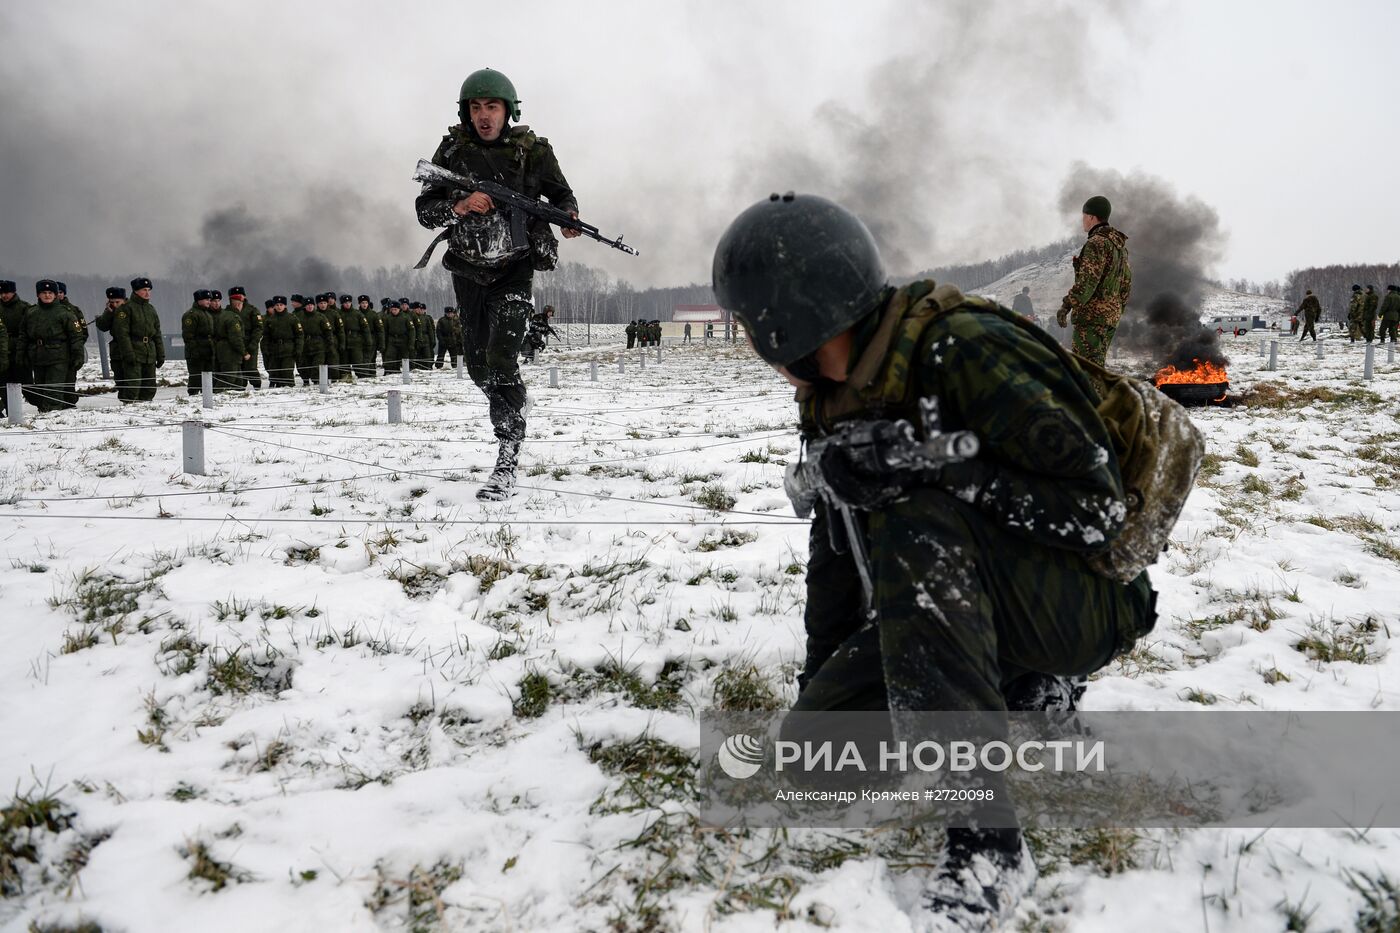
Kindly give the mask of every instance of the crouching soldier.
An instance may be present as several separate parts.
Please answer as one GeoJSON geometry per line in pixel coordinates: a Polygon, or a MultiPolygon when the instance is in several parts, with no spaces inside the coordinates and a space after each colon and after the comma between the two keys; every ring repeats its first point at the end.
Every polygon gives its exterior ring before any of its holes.
{"type": "MultiPolygon", "coordinates": [[[[906,419],[934,440],[928,399],[936,399],[942,432],[969,432],[976,454],[901,474],[870,472],[870,462],[840,445],[826,447],[807,465],[823,478],[810,538],[805,619],[808,646],[795,711],[888,710],[895,730],[903,712],[989,713],[1002,719],[1008,709],[1073,709],[1072,679],[1097,671],[1153,627],[1156,601],[1145,570],[1129,568],[1127,584],[1098,571],[1095,560],[1124,529],[1129,503],[1111,435],[1099,411],[1100,398],[1080,365],[1038,327],[997,304],[927,280],[893,288],[869,231],[853,214],[820,197],[787,195],[760,202],[738,216],[718,243],[712,267],[716,301],[740,320],[756,352],[795,386],[805,440],[842,437],[843,428],[881,419],[906,419]],[[839,551],[828,526],[844,529],[839,551]]],[[[1001,924],[1034,881],[1035,867],[1011,811],[976,827],[950,825],[943,859],[922,897],[919,929],[986,930],[1001,924]]],[[[1002,785],[994,805],[1011,809],[1002,785]]]]}

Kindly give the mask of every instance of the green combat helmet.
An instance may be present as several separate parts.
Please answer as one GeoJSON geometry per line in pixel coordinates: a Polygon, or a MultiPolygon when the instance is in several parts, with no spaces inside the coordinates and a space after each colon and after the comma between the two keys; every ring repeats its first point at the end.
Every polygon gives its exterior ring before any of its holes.
{"type": "Polygon", "coordinates": [[[745,326],[759,355],[769,363],[789,367],[873,311],[886,292],[887,278],[878,249],[868,229],[855,215],[824,197],[776,193],[739,214],[720,239],[713,259],[712,280],[717,303],[734,313],[745,326]]]}
{"type": "Polygon", "coordinates": [[[459,96],[459,116],[464,123],[468,122],[467,105],[468,101],[475,98],[489,99],[494,98],[503,100],[512,120],[516,122],[520,120],[520,104],[513,83],[502,73],[489,68],[484,68],[470,74],[463,82],[459,96]]]}

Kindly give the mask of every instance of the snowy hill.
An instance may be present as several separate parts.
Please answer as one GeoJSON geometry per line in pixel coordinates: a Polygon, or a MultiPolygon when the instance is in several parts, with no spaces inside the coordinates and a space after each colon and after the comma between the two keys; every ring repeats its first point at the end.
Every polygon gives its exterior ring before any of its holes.
{"type": "MultiPolygon", "coordinates": [[[[397,380],[220,396],[210,412],[176,389],[148,405],[118,409],[108,395],[0,432],[0,593],[0,786],[4,787],[0,929],[163,931],[783,931],[910,929],[904,910],[937,840],[906,832],[712,831],[693,817],[697,709],[773,709],[792,703],[801,658],[808,524],[794,519],[782,491],[782,467],[797,451],[791,391],[743,349],[692,346],[619,373],[615,354],[597,349],[548,353],[526,373],[535,402],[516,500],[482,505],[472,495],[495,459],[480,393],[446,369],[397,380]],[[204,418],[208,476],[181,473],[181,421],[204,418]],[[404,424],[385,424],[386,388],[403,391],[404,424]],[[549,389],[545,364],[560,366],[560,388],[549,389]]],[[[1160,592],[1158,629],[1093,679],[1088,708],[1135,710],[1400,710],[1400,461],[1395,457],[1400,365],[1379,354],[1375,383],[1360,383],[1361,351],[1338,341],[1319,362],[1311,346],[1286,345],[1279,372],[1265,372],[1251,340],[1227,338],[1233,390],[1260,389],[1255,405],[1195,411],[1208,443],[1207,465],[1152,579],[1160,592]]],[[[1271,829],[1038,831],[1030,835],[1042,876],[1013,929],[1074,932],[1395,929],[1360,923],[1367,896],[1400,879],[1400,831],[1271,829]]]]}
{"type": "MultiPolygon", "coordinates": [[[[1033,263],[1011,272],[989,285],[973,290],[976,294],[990,297],[1008,306],[1027,285],[1037,314],[1042,319],[1052,319],[1064,296],[1072,286],[1074,278],[1071,260],[1078,253],[1077,249],[1066,252],[1059,260],[1033,263]]],[[[1216,316],[1259,315],[1271,323],[1276,320],[1286,321],[1292,309],[1282,300],[1238,293],[1208,283],[1204,287],[1205,298],[1201,311],[1202,320],[1206,321],[1216,316]]],[[[1150,296],[1134,293],[1134,299],[1145,300],[1150,296]]]]}

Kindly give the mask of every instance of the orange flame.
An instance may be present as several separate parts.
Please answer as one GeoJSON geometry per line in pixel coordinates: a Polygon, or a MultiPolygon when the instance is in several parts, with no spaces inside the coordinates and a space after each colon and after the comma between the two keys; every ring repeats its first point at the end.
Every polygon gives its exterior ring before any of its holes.
{"type": "Polygon", "coordinates": [[[1170,365],[1158,370],[1153,379],[1154,386],[1169,383],[1215,384],[1228,382],[1228,375],[1225,368],[1216,364],[1193,359],[1194,366],[1190,369],[1182,370],[1170,365]]]}

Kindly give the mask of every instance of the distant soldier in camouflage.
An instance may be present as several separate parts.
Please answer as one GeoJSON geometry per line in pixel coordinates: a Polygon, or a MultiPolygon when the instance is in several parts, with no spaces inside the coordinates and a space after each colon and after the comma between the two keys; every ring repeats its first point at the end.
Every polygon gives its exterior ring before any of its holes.
{"type": "Polygon", "coordinates": [[[287,297],[279,295],[269,300],[269,312],[264,321],[262,347],[265,364],[269,375],[269,387],[274,388],[295,386],[297,360],[302,356],[304,350],[303,323],[287,311],[287,297]]]}
{"type": "Polygon", "coordinates": [[[220,298],[221,293],[215,289],[210,310],[214,348],[214,374],[213,379],[214,391],[221,392],[240,390],[244,387],[243,369],[248,357],[242,325],[238,313],[230,308],[223,308],[220,298]]]}
{"type": "Polygon", "coordinates": [[[1373,342],[1375,338],[1377,314],[1380,298],[1373,285],[1367,284],[1365,288],[1362,310],[1362,329],[1366,342],[1373,342]]]}
{"type": "Polygon", "coordinates": [[[403,360],[412,358],[416,341],[416,330],[413,316],[396,303],[391,303],[384,319],[385,344],[384,353],[384,366],[386,374],[396,374],[401,370],[403,360]]]}
{"type": "Polygon", "coordinates": [[[239,320],[244,340],[245,358],[242,370],[243,383],[256,389],[262,389],[262,379],[258,364],[259,352],[264,329],[264,315],[258,312],[255,305],[247,300],[246,291],[242,286],[233,286],[229,292],[229,309],[239,320]]]}
{"type": "MultiPolygon", "coordinates": [[[[0,355],[0,376],[6,384],[23,384],[30,381],[30,375],[23,366],[24,356],[22,352],[21,336],[24,329],[24,320],[30,305],[18,297],[16,283],[12,280],[0,280],[0,320],[9,335],[7,352],[0,355]]],[[[8,393],[0,386],[0,415],[7,413],[8,393]]]]}
{"type": "Polygon", "coordinates": [[[451,366],[455,369],[463,352],[463,333],[460,321],[453,306],[445,306],[443,316],[437,323],[437,350],[436,367],[443,368],[444,358],[450,355],[451,366]]]}
{"type": "Polygon", "coordinates": [[[1359,284],[1353,284],[1352,289],[1352,294],[1347,315],[1348,332],[1351,342],[1355,342],[1364,336],[1362,324],[1365,304],[1365,297],[1359,284]]]}
{"type": "Polygon", "coordinates": [[[533,363],[538,352],[547,346],[547,337],[552,335],[559,339],[559,333],[551,325],[549,319],[553,313],[553,306],[547,306],[542,310],[531,315],[529,330],[527,334],[525,358],[527,362],[533,363]]]}
{"type": "Polygon", "coordinates": [[[634,348],[637,335],[637,322],[635,321],[629,321],[624,330],[627,338],[627,349],[634,348]]]}
{"type": "MultiPolygon", "coordinates": [[[[845,526],[825,499],[820,500],[811,530],[806,603],[807,655],[795,711],[869,710],[962,712],[1073,708],[1065,677],[1091,674],[1152,628],[1155,598],[1145,571],[1126,585],[1093,572],[1084,558],[1107,548],[1122,530],[1128,503],[1112,439],[1097,409],[1099,398],[1084,372],[1045,332],[998,305],[925,280],[897,289],[890,286],[873,238],[859,219],[827,200],[810,196],[776,195],[740,214],[721,238],[712,263],[715,300],[738,317],[757,353],[796,386],[803,435],[818,439],[848,422],[901,417],[921,426],[921,399],[939,399],[943,431],[972,431],[981,443],[978,455],[901,483],[869,472],[842,447],[829,448],[815,464],[841,506],[855,510],[874,586],[864,592],[848,536],[831,537],[829,523],[845,526]]],[[[944,856],[923,896],[916,928],[965,931],[996,929],[1035,880],[1034,864],[1018,829],[971,828],[950,825],[944,856]]],[[[1014,827],[1016,814],[1001,791],[985,809],[987,827],[1014,827]]]]}
{"type": "Polygon", "coordinates": [[[1073,325],[1073,351],[1099,364],[1103,364],[1131,290],[1131,270],[1126,247],[1127,236],[1107,223],[1112,208],[1106,197],[1095,196],[1088,199],[1083,206],[1082,225],[1089,237],[1074,262],[1075,282],[1056,317],[1060,326],[1073,325]]]}
{"type": "Polygon", "coordinates": [[[1306,289],[1304,297],[1299,307],[1295,313],[1303,317],[1304,327],[1299,341],[1306,339],[1311,335],[1313,340],[1317,342],[1316,325],[1322,313],[1320,302],[1311,289],[1306,289]]]}
{"type": "Polygon", "coordinates": [[[157,371],[165,363],[165,348],[158,311],[149,300],[152,287],[149,279],[139,278],[132,281],[132,297],[115,313],[112,325],[114,358],[119,360],[124,374],[125,394],[119,388],[118,397],[123,402],[151,401],[155,398],[157,371]]]}
{"type": "Polygon", "coordinates": [[[1380,342],[1384,344],[1388,335],[1391,345],[1397,344],[1397,330],[1400,330],[1400,286],[1389,284],[1386,288],[1386,295],[1380,307],[1379,319],[1380,323],[1380,342]]]}

